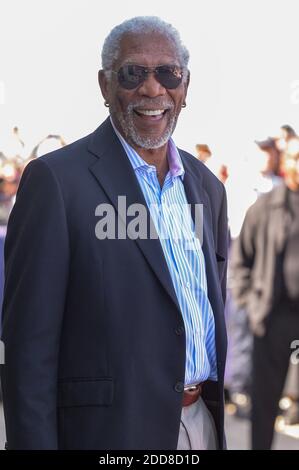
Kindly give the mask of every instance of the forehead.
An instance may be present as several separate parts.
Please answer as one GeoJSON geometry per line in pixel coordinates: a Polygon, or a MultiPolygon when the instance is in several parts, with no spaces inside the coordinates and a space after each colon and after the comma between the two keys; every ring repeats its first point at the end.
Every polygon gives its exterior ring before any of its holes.
{"type": "Polygon", "coordinates": [[[146,65],[148,66],[169,63],[171,64],[180,65],[177,50],[171,40],[159,33],[143,34],[139,33],[140,34],[128,34],[123,36],[120,43],[120,50],[118,58],[116,62],[119,65],[123,65],[127,63],[133,63],[141,65],[146,65]]]}

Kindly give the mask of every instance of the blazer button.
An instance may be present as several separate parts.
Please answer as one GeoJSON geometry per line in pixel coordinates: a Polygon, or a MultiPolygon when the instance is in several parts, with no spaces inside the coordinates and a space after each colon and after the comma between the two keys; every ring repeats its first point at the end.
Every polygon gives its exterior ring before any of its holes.
{"type": "Polygon", "coordinates": [[[184,383],[182,382],[178,382],[176,383],[174,388],[176,392],[181,393],[184,391],[184,383]]]}
{"type": "Polygon", "coordinates": [[[184,327],[185,326],[181,325],[179,326],[175,329],[175,333],[179,336],[183,334],[184,332],[184,327]]]}

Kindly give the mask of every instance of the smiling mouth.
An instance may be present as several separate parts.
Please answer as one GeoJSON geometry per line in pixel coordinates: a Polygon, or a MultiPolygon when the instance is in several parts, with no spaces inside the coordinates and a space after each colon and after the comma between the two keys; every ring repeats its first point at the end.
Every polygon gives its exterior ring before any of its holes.
{"type": "Polygon", "coordinates": [[[168,110],[169,109],[158,109],[154,110],[144,109],[134,109],[134,113],[143,118],[147,118],[151,120],[157,120],[162,119],[168,110]]]}

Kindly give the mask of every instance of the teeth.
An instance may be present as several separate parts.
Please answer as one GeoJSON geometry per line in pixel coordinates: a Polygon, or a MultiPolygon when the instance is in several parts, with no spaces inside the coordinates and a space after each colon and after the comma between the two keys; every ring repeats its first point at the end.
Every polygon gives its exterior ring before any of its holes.
{"type": "Polygon", "coordinates": [[[156,116],[160,115],[164,113],[164,112],[163,108],[162,110],[138,110],[138,113],[141,114],[151,116],[156,116]]]}

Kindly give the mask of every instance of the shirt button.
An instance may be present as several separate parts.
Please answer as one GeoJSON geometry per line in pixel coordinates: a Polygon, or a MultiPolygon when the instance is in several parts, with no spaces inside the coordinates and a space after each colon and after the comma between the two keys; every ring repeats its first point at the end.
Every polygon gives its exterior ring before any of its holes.
{"type": "Polygon", "coordinates": [[[179,393],[182,393],[184,390],[184,383],[182,382],[177,382],[174,387],[175,391],[179,393]]]}
{"type": "Polygon", "coordinates": [[[185,326],[181,325],[179,326],[175,329],[175,333],[179,336],[183,334],[184,332],[184,327],[185,326]]]}
{"type": "Polygon", "coordinates": [[[186,282],[185,285],[187,288],[190,288],[191,285],[190,282],[186,282]]]}

